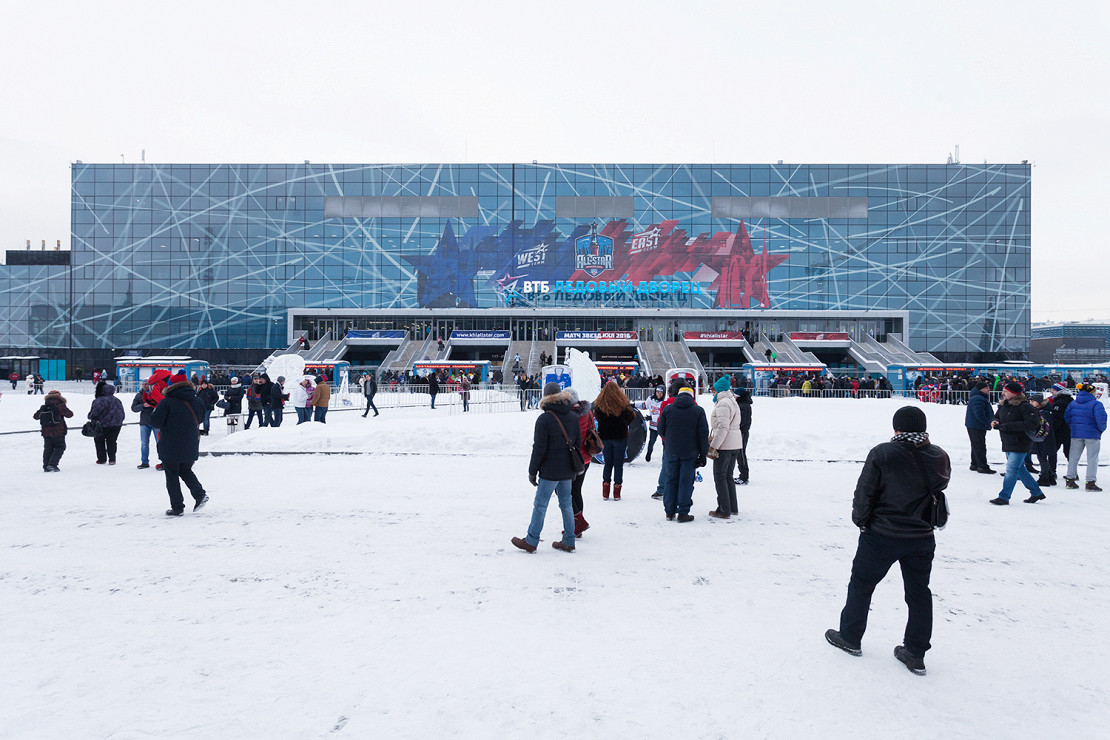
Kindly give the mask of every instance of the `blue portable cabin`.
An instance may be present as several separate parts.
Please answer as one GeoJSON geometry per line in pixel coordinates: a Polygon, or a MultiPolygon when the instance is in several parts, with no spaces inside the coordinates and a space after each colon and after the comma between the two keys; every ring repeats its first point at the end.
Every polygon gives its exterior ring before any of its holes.
{"type": "Polygon", "coordinates": [[[155,370],[166,369],[172,374],[183,374],[190,379],[195,375],[199,378],[207,378],[210,374],[210,367],[207,361],[193,359],[187,356],[156,356],[142,357],[125,356],[115,358],[117,377],[120,381],[122,392],[136,392],[139,387],[155,370]]]}
{"type": "Polygon", "coordinates": [[[333,389],[341,388],[350,382],[350,362],[343,360],[331,360],[306,363],[304,369],[305,375],[324,376],[333,389]]]}
{"type": "Polygon", "coordinates": [[[491,362],[486,360],[464,361],[421,361],[413,363],[413,374],[417,376],[425,376],[432,370],[454,376],[461,372],[469,375],[478,374],[480,382],[484,383],[488,382],[491,362]]]}

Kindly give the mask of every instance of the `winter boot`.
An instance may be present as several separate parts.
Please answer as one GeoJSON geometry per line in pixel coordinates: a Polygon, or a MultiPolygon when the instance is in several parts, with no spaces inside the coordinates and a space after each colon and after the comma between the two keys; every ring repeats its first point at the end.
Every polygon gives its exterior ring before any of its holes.
{"type": "Polygon", "coordinates": [[[588,522],[584,519],[584,515],[580,512],[574,515],[575,527],[575,537],[582,537],[582,535],[590,526],[588,522]]]}
{"type": "Polygon", "coordinates": [[[1103,489],[1099,487],[1095,481],[1086,481],[1085,491],[1097,492],[1101,492],[1103,489]]]}
{"type": "Polygon", "coordinates": [[[894,655],[900,662],[904,664],[909,671],[916,675],[922,676],[926,675],[926,668],[922,657],[914,655],[907,650],[904,646],[900,645],[894,648],[894,655]]]}
{"type": "Polygon", "coordinates": [[[602,487],[602,493],[603,499],[608,500],[610,495],[611,485],[609,482],[603,482],[602,487]]]}
{"type": "MultiPolygon", "coordinates": [[[[622,484],[615,484],[613,487],[613,501],[621,501],[621,494],[622,484]]],[[[1090,490],[1090,488],[1087,489],[1090,490]]]]}
{"type": "Polygon", "coordinates": [[[1065,475],[1065,485],[1066,489],[1078,489],[1079,487],[1076,478],[1070,478],[1065,475]]]}

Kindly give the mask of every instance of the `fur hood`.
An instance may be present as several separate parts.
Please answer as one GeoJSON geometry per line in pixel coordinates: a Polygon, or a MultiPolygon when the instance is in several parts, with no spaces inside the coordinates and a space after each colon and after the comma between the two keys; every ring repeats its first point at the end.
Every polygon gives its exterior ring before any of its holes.
{"type": "Polygon", "coordinates": [[[558,393],[541,398],[539,402],[539,407],[545,410],[547,406],[560,403],[566,403],[569,407],[571,403],[571,395],[565,390],[558,393]]]}
{"type": "Polygon", "coordinates": [[[50,391],[44,399],[44,403],[50,403],[50,402],[66,404],[67,402],[65,398],[57,391],[50,391]]]}
{"type": "Polygon", "coordinates": [[[167,387],[163,393],[167,395],[171,392],[187,387],[195,390],[195,387],[189,380],[177,382],[167,387]]]}

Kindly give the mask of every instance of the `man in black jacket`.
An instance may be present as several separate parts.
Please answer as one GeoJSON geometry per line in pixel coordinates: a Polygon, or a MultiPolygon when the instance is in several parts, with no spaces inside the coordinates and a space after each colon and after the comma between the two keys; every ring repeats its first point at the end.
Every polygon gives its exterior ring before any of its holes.
{"type": "Polygon", "coordinates": [[[705,466],[708,449],[708,423],[704,410],[696,403],[693,389],[684,386],[678,393],[674,402],[663,408],[658,425],[659,436],[663,438],[663,466],[668,473],[663,488],[663,502],[667,520],[673,520],[677,512],[679,523],[692,521],[695,517],[689,513],[693,505],[692,496],[696,468],[705,466]]]}
{"type": "Polygon", "coordinates": [[[979,473],[992,474],[996,472],[988,466],[986,454],[986,432],[991,429],[991,423],[993,416],[992,407],[988,396],[989,392],[989,384],[984,381],[980,381],[972,385],[969,394],[967,408],[965,412],[965,424],[969,437],[971,448],[971,470],[979,473]]]}
{"type": "Polygon", "coordinates": [[[194,512],[205,506],[209,499],[202,485],[192,471],[192,466],[199,456],[199,437],[198,428],[204,413],[204,404],[197,396],[193,386],[182,373],[171,377],[171,385],[164,391],[164,396],[151,415],[151,426],[162,431],[158,440],[158,452],[164,469],[171,508],[165,512],[167,516],[182,516],[184,512],[184,501],[180,486],[181,481],[185,482],[195,502],[194,512]]]}
{"type": "Polygon", "coordinates": [[[997,505],[1008,505],[1015,485],[1020,480],[1030,492],[1030,497],[1024,500],[1025,503],[1036,503],[1047,498],[1026,467],[1026,459],[1032,447],[1032,439],[1027,433],[1035,433],[1040,425],[1040,414],[1028,401],[1024,393],[1024,387],[1016,381],[1005,383],[1002,393],[1002,399],[996,411],[991,426],[999,431],[1006,460],[1006,466],[1001,493],[989,503],[997,505]]]}
{"type": "Polygon", "coordinates": [[[557,494],[563,520],[562,540],[552,541],[553,548],[570,553],[575,552],[575,525],[572,502],[572,482],[576,475],[571,456],[580,457],[581,442],[578,415],[572,410],[571,395],[557,383],[551,382],[544,387],[544,395],[539,404],[542,412],[535,422],[533,447],[529,465],[529,482],[536,487],[532,518],[525,538],[512,537],[513,545],[529,553],[536,552],[552,491],[557,494]]]}
{"type": "Polygon", "coordinates": [[[851,519],[860,530],[845,606],[841,614],[839,631],[830,629],[824,634],[829,643],[853,655],[862,655],[861,641],[865,631],[873,591],[895,562],[899,563],[903,575],[905,598],[909,612],[903,643],[894,649],[894,656],[916,675],[925,675],[923,656],[931,646],[932,608],[929,586],[935,543],[930,519],[932,495],[946,488],[951,474],[950,458],[945,451],[928,441],[926,414],[917,406],[906,406],[896,412],[893,419],[895,435],[889,442],[878,445],[869,452],[855,490],[851,519]]]}

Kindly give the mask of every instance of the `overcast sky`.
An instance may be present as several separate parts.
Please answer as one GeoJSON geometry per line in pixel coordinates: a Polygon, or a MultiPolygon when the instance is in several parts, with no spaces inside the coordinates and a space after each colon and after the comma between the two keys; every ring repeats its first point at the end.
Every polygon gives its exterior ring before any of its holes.
{"type": "Polygon", "coordinates": [[[147,162],[498,162],[943,163],[958,143],[962,162],[1032,162],[1033,321],[1110,319],[1105,276],[1110,254],[1097,231],[1110,202],[1110,2],[825,2],[571,1],[550,2],[315,2],[61,3],[0,1],[0,238],[5,249],[69,238],[69,162],[137,162],[145,148],[147,162]]]}

